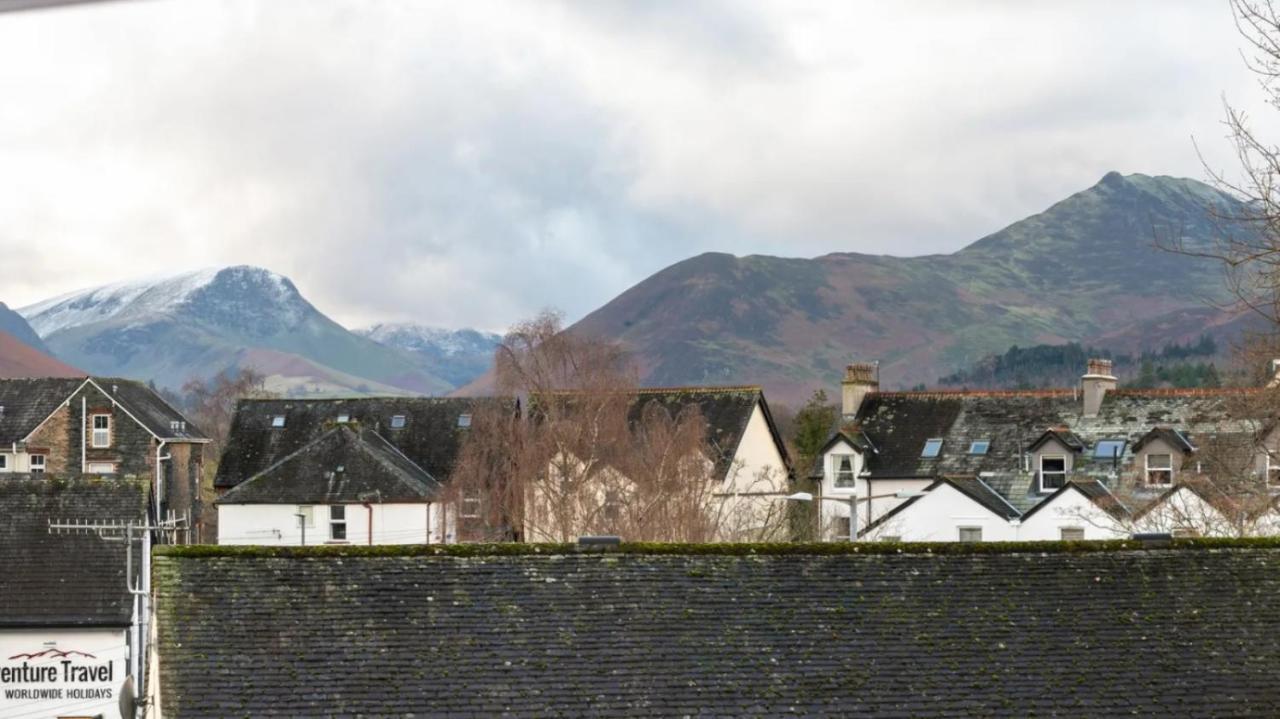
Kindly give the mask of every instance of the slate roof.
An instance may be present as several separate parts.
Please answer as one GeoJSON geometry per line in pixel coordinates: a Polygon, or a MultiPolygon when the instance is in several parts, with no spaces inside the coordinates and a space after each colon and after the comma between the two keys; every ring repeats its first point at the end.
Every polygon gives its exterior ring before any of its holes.
{"type": "MultiPolygon", "coordinates": [[[[631,421],[638,421],[646,407],[655,403],[664,408],[674,418],[687,406],[696,405],[707,425],[710,445],[719,453],[718,464],[725,465],[735,457],[756,405],[762,408],[767,426],[785,462],[789,463],[786,446],[778,431],[761,388],[757,386],[723,386],[719,387],[690,387],[646,388],[629,391],[636,397],[628,409],[631,421]]],[[[555,393],[560,397],[573,397],[573,392],[555,393]]],[[[539,398],[533,398],[534,412],[539,398]]]]}
{"type": "MultiPolygon", "coordinates": [[[[0,407],[4,408],[0,418],[0,446],[22,441],[76,392],[85,382],[87,378],[43,378],[39,379],[0,379],[0,407]]],[[[163,439],[178,441],[204,441],[204,435],[180,413],[144,384],[134,380],[90,377],[103,393],[110,395],[152,433],[163,439]],[[178,429],[174,429],[173,422],[183,423],[178,429]]]]}
{"type": "Polygon", "coordinates": [[[230,488],[256,475],[314,441],[334,427],[339,414],[347,414],[353,426],[374,431],[432,477],[444,482],[449,477],[468,429],[458,426],[461,415],[474,413],[486,402],[502,402],[517,412],[515,400],[477,398],[386,397],[372,398],[299,400],[295,399],[248,399],[239,401],[215,481],[216,488],[230,488]],[[273,416],[285,416],[284,428],[271,428],[273,416]],[[404,428],[391,427],[394,416],[405,416],[404,428]]]}
{"type": "Polygon", "coordinates": [[[1023,450],[1049,430],[1068,432],[1085,446],[1073,466],[1073,473],[1110,472],[1112,460],[1094,460],[1091,451],[1099,440],[1127,439],[1126,451],[1119,459],[1122,464],[1130,462],[1136,442],[1157,427],[1176,429],[1198,445],[1197,439],[1225,433],[1255,432],[1271,418],[1239,417],[1237,399],[1248,391],[1228,390],[1116,390],[1106,394],[1097,417],[1083,417],[1081,400],[1073,390],[966,392],[887,392],[868,395],[854,421],[856,428],[864,432],[879,451],[868,455],[867,468],[873,478],[898,477],[976,476],[982,473],[1002,474],[1022,472],[1023,450]],[[921,457],[926,439],[943,438],[942,452],[936,460],[921,457]],[[991,444],[986,455],[968,455],[967,450],[973,440],[989,440],[991,444]]]}
{"type": "Polygon", "coordinates": [[[95,535],[49,535],[49,520],[146,521],[146,482],[98,479],[72,481],[0,478],[0,484],[0,550],[0,567],[5,575],[0,583],[0,627],[73,626],[129,626],[133,604],[126,587],[126,558],[124,542],[106,541],[95,535]]]}
{"type": "Polygon", "coordinates": [[[314,441],[228,491],[217,500],[217,504],[334,504],[373,501],[389,503],[430,501],[439,490],[439,483],[374,431],[341,424],[329,430],[314,441]]]}
{"type": "Polygon", "coordinates": [[[41,379],[0,379],[0,406],[3,410],[0,414],[0,445],[10,445],[23,440],[42,422],[47,418],[84,383],[84,378],[45,378],[41,379]]]}
{"type": "Polygon", "coordinates": [[[555,546],[326,550],[160,547],[154,562],[161,708],[169,716],[594,716],[627,717],[715,716],[944,717],[995,716],[1270,716],[1280,698],[1275,679],[1280,653],[1280,545],[1271,540],[1234,541],[1175,541],[1170,549],[1137,549],[1134,543],[1002,545],[817,545],[625,546],[618,552],[583,554],[555,546]]]}

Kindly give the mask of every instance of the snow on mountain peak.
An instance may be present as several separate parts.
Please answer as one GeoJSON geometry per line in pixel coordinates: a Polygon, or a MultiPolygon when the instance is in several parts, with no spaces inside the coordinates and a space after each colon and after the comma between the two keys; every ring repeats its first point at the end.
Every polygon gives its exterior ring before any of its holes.
{"type": "Polygon", "coordinates": [[[272,297],[268,298],[287,305],[299,295],[286,278],[264,269],[245,266],[223,268],[208,268],[174,275],[148,278],[106,285],[70,293],[21,308],[17,310],[41,337],[84,325],[110,321],[147,321],[172,315],[189,304],[194,298],[208,294],[202,291],[223,283],[252,284],[272,297]]]}

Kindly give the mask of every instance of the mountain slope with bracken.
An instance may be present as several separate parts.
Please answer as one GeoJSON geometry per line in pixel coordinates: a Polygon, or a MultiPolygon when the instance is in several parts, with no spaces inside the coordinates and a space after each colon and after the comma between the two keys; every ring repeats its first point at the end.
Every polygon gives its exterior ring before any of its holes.
{"type": "Polygon", "coordinates": [[[842,253],[807,259],[704,253],[656,273],[581,320],[572,329],[622,340],[636,353],[646,384],[762,383],[773,397],[795,402],[817,387],[832,388],[843,365],[854,358],[882,360],[882,379],[888,388],[924,383],[1014,345],[1056,344],[1105,338],[1108,348],[1134,351],[1200,335],[1208,326],[1231,326],[1231,314],[1207,308],[1207,302],[1225,299],[1221,274],[1212,262],[1161,251],[1155,241],[1179,236],[1189,248],[1208,248],[1219,230],[1209,209],[1240,209],[1237,199],[1190,179],[1109,173],[1097,184],[948,256],[897,257],[842,253]]]}
{"type": "Polygon", "coordinates": [[[68,365],[26,344],[7,332],[0,330],[0,379],[10,379],[52,377],[83,377],[86,373],[68,365]]]}

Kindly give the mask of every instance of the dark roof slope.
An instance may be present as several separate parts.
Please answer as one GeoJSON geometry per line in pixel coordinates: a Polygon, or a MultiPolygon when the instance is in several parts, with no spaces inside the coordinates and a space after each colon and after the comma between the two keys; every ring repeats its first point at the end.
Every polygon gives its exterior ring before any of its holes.
{"type": "Polygon", "coordinates": [[[950,477],[943,480],[996,515],[1009,519],[1020,517],[1020,512],[982,479],[974,477],[950,477]]]}
{"type": "Polygon", "coordinates": [[[440,486],[433,478],[373,431],[342,425],[331,429],[315,441],[226,492],[217,502],[221,504],[257,504],[261,503],[312,504],[352,503],[368,501],[389,502],[424,502],[434,496],[440,486]]]}
{"type": "Polygon", "coordinates": [[[85,378],[0,379],[0,445],[9,445],[23,440],[42,422],[46,419],[84,383],[85,378]]]}
{"type": "Polygon", "coordinates": [[[162,439],[178,441],[206,439],[205,435],[147,385],[137,381],[119,378],[93,377],[93,381],[99,388],[117,401],[145,427],[154,434],[162,439]]]}
{"type": "Polygon", "coordinates": [[[5,574],[0,584],[0,627],[29,626],[129,626],[133,606],[126,585],[126,559],[124,542],[104,540],[96,535],[50,535],[48,521],[78,520],[140,522],[146,519],[146,483],[123,480],[85,480],[73,481],[0,479],[0,566],[5,574]]]}
{"type": "Polygon", "coordinates": [[[443,481],[449,477],[467,430],[459,426],[459,416],[473,413],[486,402],[502,402],[515,411],[515,400],[467,398],[387,397],[370,398],[309,400],[283,399],[261,400],[241,400],[237,406],[227,445],[218,468],[215,485],[220,488],[233,487],[301,449],[332,429],[339,414],[347,414],[353,426],[375,431],[431,476],[443,481]],[[271,428],[274,416],[285,416],[284,428],[271,428]],[[394,428],[391,420],[398,415],[405,418],[404,428],[394,428]]]}
{"type": "Polygon", "coordinates": [[[620,553],[584,554],[553,548],[357,551],[229,551],[225,548],[163,548],[155,560],[160,691],[165,714],[176,716],[775,716],[1254,716],[1274,713],[1280,650],[1280,612],[1269,609],[1280,592],[1280,545],[1273,543],[1175,543],[1171,549],[1141,551],[1110,543],[1098,551],[1032,550],[929,547],[929,555],[905,545],[863,551],[825,546],[624,548],[620,553]]]}

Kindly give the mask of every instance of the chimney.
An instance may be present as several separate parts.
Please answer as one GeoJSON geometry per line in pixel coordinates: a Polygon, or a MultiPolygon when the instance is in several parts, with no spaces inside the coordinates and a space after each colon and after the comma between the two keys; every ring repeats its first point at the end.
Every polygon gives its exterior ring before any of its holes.
{"type": "Polygon", "coordinates": [[[1116,388],[1118,379],[1112,375],[1112,360],[1095,358],[1088,360],[1086,373],[1082,376],[1083,416],[1088,417],[1093,417],[1097,415],[1107,392],[1116,388]]]}
{"type": "Polygon", "coordinates": [[[878,363],[852,363],[847,366],[844,378],[842,382],[842,414],[847,420],[856,415],[863,401],[868,394],[879,390],[878,371],[878,363]]]}

